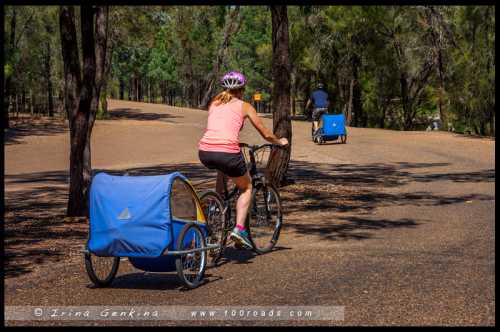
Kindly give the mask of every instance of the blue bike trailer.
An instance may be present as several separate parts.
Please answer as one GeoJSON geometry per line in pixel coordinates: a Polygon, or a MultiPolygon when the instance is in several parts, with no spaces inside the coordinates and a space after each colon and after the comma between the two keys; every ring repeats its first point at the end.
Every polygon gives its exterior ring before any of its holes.
{"type": "Polygon", "coordinates": [[[334,140],[341,136],[346,135],[345,120],[344,114],[323,114],[322,117],[322,133],[324,140],[334,140]]]}
{"type": "MultiPolygon", "coordinates": [[[[188,223],[194,222],[199,225],[205,237],[207,233],[204,216],[194,189],[186,178],[179,172],[155,176],[116,176],[101,172],[93,177],[90,192],[90,224],[89,239],[87,243],[87,250],[97,256],[128,257],[133,266],[139,269],[154,272],[166,272],[175,270],[175,256],[168,255],[168,251],[174,251],[180,231],[188,223]]],[[[191,241],[188,235],[183,242],[191,241]]]]}

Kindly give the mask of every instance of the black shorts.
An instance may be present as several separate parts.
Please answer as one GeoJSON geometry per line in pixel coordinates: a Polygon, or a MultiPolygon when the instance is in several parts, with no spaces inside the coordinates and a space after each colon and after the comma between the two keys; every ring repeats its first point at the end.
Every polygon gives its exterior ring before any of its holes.
{"type": "Polygon", "coordinates": [[[321,117],[321,115],[326,114],[328,109],[326,108],[315,108],[312,113],[312,117],[313,121],[319,121],[321,117]]]}
{"type": "Polygon", "coordinates": [[[245,160],[241,152],[237,153],[216,152],[206,151],[199,150],[199,158],[203,165],[210,169],[215,169],[220,171],[230,177],[239,177],[244,175],[247,171],[245,160]]]}

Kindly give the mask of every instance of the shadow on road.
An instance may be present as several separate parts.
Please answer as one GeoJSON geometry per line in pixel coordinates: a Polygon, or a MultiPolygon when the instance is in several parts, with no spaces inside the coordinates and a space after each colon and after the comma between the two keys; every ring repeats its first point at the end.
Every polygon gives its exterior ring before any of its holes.
{"type": "MultiPolygon", "coordinates": [[[[224,254],[217,264],[217,267],[228,263],[239,264],[249,264],[253,263],[251,260],[259,255],[252,251],[251,250],[235,248],[233,244],[229,243],[226,249],[225,248],[224,254]]],[[[273,252],[284,250],[291,250],[291,248],[279,246],[275,246],[272,251],[265,254],[270,254],[273,252]]]]}
{"type": "MultiPolygon", "coordinates": [[[[169,273],[135,272],[137,273],[129,273],[120,275],[115,278],[112,284],[109,288],[116,289],[131,289],[154,290],[174,290],[189,291],[190,289],[186,288],[175,272],[169,273]]],[[[212,274],[206,273],[202,284],[218,281],[223,278],[213,276],[212,274]]],[[[90,283],[88,288],[94,288],[90,283]]]]}
{"type": "Polygon", "coordinates": [[[153,121],[158,120],[168,122],[173,122],[171,121],[165,121],[165,119],[182,118],[184,117],[180,116],[164,113],[149,113],[143,112],[142,113],[140,109],[123,108],[119,109],[114,109],[109,112],[109,120],[130,120],[149,121],[153,121]]]}
{"type": "Polygon", "coordinates": [[[407,219],[395,220],[379,219],[377,220],[350,216],[338,217],[333,224],[331,220],[328,220],[327,222],[319,220],[313,224],[308,224],[288,222],[286,225],[294,229],[303,236],[308,235],[312,235],[321,236],[322,239],[329,240],[362,240],[371,238],[374,235],[373,230],[397,228],[405,227],[406,228],[413,228],[420,224],[413,220],[407,219]]]}
{"type": "MultiPolygon", "coordinates": [[[[4,145],[22,144],[22,138],[30,136],[49,136],[64,133],[69,131],[68,122],[60,118],[36,117],[23,116],[18,119],[13,118],[11,121],[11,128],[4,130],[4,145]]],[[[139,109],[125,108],[116,109],[110,110],[108,120],[126,120],[153,121],[155,120],[167,122],[173,122],[168,119],[183,118],[183,116],[175,115],[164,113],[149,113],[143,112],[139,109]]]]}
{"type": "Polygon", "coordinates": [[[47,118],[35,119],[26,118],[18,121],[14,120],[10,128],[4,130],[4,145],[22,144],[22,138],[30,136],[49,136],[64,133],[68,131],[68,124],[64,120],[58,119],[51,119],[47,118]]]}
{"type": "MultiPolygon", "coordinates": [[[[323,240],[361,240],[370,238],[380,230],[394,228],[415,228],[422,222],[417,215],[414,219],[390,220],[369,217],[375,208],[385,206],[433,206],[458,204],[473,200],[494,200],[494,196],[471,193],[463,195],[449,196],[426,192],[389,193],[387,189],[405,185],[411,182],[421,182],[432,186],[441,181],[450,181],[458,183],[487,183],[495,181],[494,169],[458,173],[440,172],[434,169],[450,165],[446,163],[383,163],[359,165],[353,164],[336,165],[298,161],[291,161],[289,175],[296,183],[280,188],[284,210],[284,230],[306,235],[317,235],[323,240]]],[[[5,176],[5,277],[14,277],[30,272],[35,265],[66,259],[69,250],[77,251],[85,244],[88,231],[88,222],[84,219],[68,221],[64,219],[67,201],[68,171],[54,171],[5,176]],[[28,185],[27,189],[13,190],[15,185],[28,185]]],[[[208,170],[199,163],[178,164],[165,164],[119,170],[93,170],[94,174],[103,171],[113,174],[146,175],[156,175],[179,171],[188,177],[199,190],[213,186],[216,172],[208,170]]],[[[253,253],[228,248],[226,263],[246,264],[251,263],[253,253]]]]}

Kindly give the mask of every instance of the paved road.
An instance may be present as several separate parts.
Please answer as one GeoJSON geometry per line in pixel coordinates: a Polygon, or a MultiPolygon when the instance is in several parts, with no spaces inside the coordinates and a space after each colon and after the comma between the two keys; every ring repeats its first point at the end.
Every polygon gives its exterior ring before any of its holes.
{"type": "MultiPolygon", "coordinates": [[[[347,144],[314,145],[309,139],[309,123],[296,120],[293,124],[293,147],[290,177],[296,182],[282,189],[286,212],[284,229],[276,251],[259,257],[245,251],[230,250],[222,266],[207,270],[207,283],[195,290],[183,291],[175,276],[141,273],[123,261],[118,276],[110,289],[94,289],[90,287],[78,248],[85,243],[86,224],[75,222],[68,233],[68,221],[44,227],[51,219],[42,215],[37,225],[50,235],[57,234],[51,248],[29,251],[30,244],[43,246],[44,242],[29,232],[31,219],[21,214],[26,210],[33,209],[62,212],[67,181],[68,134],[63,127],[50,127],[50,134],[39,128],[10,134],[5,148],[6,172],[5,180],[7,223],[6,247],[8,258],[5,305],[75,306],[86,305],[202,305],[224,306],[259,305],[265,306],[294,305],[345,306],[344,321],[295,322],[294,324],[335,325],[495,325],[495,267],[494,238],[495,164],[494,140],[461,137],[450,133],[406,132],[350,128],[347,144]],[[8,221],[13,220],[23,231],[17,234],[8,221]]],[[[131,170],[139,174],[154,174],[179,168],[196,180],[212,176],[197,161],[196,144],[203,132],[206,112],[138,103],[111,101],[113,119],[96,123],[93,138],[93,168],[102,169],[131,170]]],[[[241,141],[262,142],[248,123],[242,134],[241,141]]],[[[174,321],[144,322],[133,321],[120,324],[176,325],[174,321]]],[[[60,325],[76,323],[51,321],[40,324],[60,325]]],[[[212,324],[263,324],[241,322],[217,322],[212,324]]],[[[210,324],[206,321],[184,321],[183,324],[210,324]]],[[[108,322],[78,322],[78,324],[103,324],[108,322]]],[[[292,324],[274,320],[273,324],[292,324]]]]}

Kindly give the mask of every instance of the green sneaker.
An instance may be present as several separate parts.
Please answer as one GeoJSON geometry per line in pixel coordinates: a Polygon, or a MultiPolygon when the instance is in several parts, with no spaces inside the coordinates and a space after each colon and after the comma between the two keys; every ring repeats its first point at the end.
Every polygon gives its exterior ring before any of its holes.
{"type": "Polygon", "coordinates": [[[251,249],[253,248],[252,244],[248,238],[248,231],[246,230],[241,230],[237,227],[235,227],[231,233],[230,236],[236,243],[241,245],[247,249],[251,249]]]}

